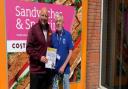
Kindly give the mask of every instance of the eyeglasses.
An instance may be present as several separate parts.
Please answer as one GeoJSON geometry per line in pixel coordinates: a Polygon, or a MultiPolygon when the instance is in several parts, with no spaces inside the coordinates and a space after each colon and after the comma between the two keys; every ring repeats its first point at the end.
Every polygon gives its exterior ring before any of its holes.
{"type": "Polygon", "coordinates": [[[61,20],[56,20],[55,23],[59,22],[59,23],[63,21],[61,20]]]}
{"type": "Polygon", "coordinates": [[[43,14],[40,16],[47,17],[48,17],[48,15],[43,14]]]}

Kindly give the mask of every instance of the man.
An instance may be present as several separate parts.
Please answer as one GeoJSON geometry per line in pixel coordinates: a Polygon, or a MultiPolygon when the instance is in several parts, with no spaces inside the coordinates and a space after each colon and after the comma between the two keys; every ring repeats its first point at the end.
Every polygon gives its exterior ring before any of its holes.
{"type": "Polygon", "coordinates": [[[72,54],[73,44],[72,37],[70,33],[63,28],[64,18],[63,20],[63,15],[61,14],[57,14],[55,18],[56,30],[56,31],[57,32],[53,33],[52,38],[52,46],[57,49],[57,57],[55,69],[56,71],[53,81],[53,88],[51,89],[58,89],[58,81],[61,79],[63,79],[63,89],[69,89],[69,78],[70,68],[69,61],[72,54]]]}
{"type": "Polygon", "coordinates": [[[30,57],[29,59],[30,61],[30,89],[48,89],[48,88],[50,84],[51,79],[50,74],[51,72],[46,69],[45,66],[45,62],[46,64],[48,60],[46,59],[46,55],[47,47],[51,46],[51,32],[48,22],[48,10],[46,8],[42,8],[40,14],[39,22],[33,26],[32,27],[29,31],[28,33],[27,44],[26,50],[30,57]]]}

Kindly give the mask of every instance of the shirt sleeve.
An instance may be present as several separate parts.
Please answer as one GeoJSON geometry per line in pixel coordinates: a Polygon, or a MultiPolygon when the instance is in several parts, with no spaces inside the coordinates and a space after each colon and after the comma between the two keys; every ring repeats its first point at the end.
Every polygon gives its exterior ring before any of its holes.
{"type": "Polygon", "coordinates": [[[68,49],[70,50],[74,48],[74,45],[71,34],[69,32],[68,41],[68,49]]]}

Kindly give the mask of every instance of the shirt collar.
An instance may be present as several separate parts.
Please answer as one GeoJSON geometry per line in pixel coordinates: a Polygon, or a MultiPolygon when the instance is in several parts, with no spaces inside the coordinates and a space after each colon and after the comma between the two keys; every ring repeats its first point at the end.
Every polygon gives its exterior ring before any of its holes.
{"type": "MultiPolygon", "coordinates": [[[[63,36],[65,33],[65,32],[64,28],[62,28],[61,33],[63,36]]],[[[58,34],[57,30],[56,33],[57,34],[58,34]]]]}

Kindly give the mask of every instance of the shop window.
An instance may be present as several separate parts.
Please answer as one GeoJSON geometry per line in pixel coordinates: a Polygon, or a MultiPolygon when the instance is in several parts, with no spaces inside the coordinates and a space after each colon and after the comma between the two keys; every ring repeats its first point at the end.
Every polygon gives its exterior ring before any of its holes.
{"type": "Polygon", "coordinates": [[[128,0],[104,0],[103,8],[104,6],[103,15],[103,23],[102,48],[102,56],[101,61],[102,59],[101,68],[101,85],[109,89],[128,89],[128,0]]]}

